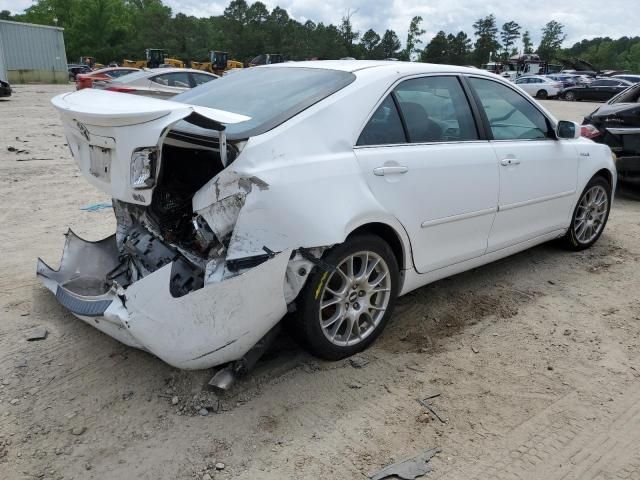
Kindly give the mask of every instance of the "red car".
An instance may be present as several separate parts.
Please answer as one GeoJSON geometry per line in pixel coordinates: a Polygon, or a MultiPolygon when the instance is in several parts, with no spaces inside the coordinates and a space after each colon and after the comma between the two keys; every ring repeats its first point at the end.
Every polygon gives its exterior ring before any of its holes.
{"type": "Polygon", "coordinates": [[[85,74],[78,74],[76,77],[76,89],[78,90],[92,87],[94,81],[107,81],[140,70],[136,68],[124,67],[109,67],[90,72],[85,74]]]}

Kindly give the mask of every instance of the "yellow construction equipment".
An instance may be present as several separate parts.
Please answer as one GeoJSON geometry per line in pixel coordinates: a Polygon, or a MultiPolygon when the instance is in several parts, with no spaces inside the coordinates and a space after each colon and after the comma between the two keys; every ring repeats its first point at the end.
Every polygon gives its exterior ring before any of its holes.
{"type": "Polygon", "coordinates": [[[86,65],[90,67],[92,69],[97,69],[104,68],[104,64],[96,63],[95,58],[96,57],[88,56],[81,56],[80,59],[79,64],[82,65],[86,65]]]}
{"type": "Polygon", "coordinates": [[[178,68],[184,68],[185,64],[181,60],[167,57],[166,50],[162,49],[145,49],[145,60],[132,60],[124,59],[122,65],[122,66],[134,68],[157,68],[166,65],[178,68]]]}
{"type": "Polygon", "coordinates": [[[237,68],[243,68],[243,62],[228,59],[228,53],[221,51],[209,51],[209,62],[201,62],[191,61],[191,68],[206,71],[217,75],[221,75],[226,71],[237,68]]]}

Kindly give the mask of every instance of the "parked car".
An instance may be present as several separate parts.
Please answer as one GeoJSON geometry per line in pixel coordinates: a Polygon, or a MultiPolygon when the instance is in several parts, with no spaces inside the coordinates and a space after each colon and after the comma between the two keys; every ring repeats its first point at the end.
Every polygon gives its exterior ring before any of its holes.
{"type": "Polygon", "coordinates": [[[567,88],[588,83],[584,79],[584,78],[578,75],[562,74],[551,74],[545,76],[561,84],[563,90],[567,88]]]}
{"type": "Polygon", "coordinates": [[[83,65],[69,64],[68,66],[69,80],[71,81],[75,81],[75,79],[78,74],[89,73],[91,72],[91,68],[87,65],[83,65]]]}
{"type": "Polygon", "coordinates": [[[523,76],[516,79],[514,83],[532,96],[541,99],[556,97],[562,92],[562,84],[555,80],[546,77],[544,76],[533,75],[529,76],[523,76]]]}
{"type": "Polygon", "coordinates": [[[160,68],[143,70],[128,74],[112,80],[96,83],[93,87],[111,91],[167,99],[192,88],[218,78],[218,76],[211,73],[193,69],[179,68],[164,68],[160,68]]]}
{"type": "Polygon", "coordinates": [[[584,136],[597,142],[607,144],[617,157],[616,166],[620,179],[640,183],[640,82],[636,84],[616,96],[584,118],[582,130],[584,136]]]}
{"type": "Polygon", "coordinates": [[[636,74],[618,74],[620,75],[615,75],[611,78],[618,79],[620,79],[628,81],[634,84],[636,83],[640,83],[640,75],[636,74]]]}
{"type": "Polygon", "coordinates": [[[546,241],[559,239],[573,251],[593,246],[605,228],[616,180],[610,148],[580,137],[580,124],[558,120],[508,80],[477,69],[420,63],[375,61],[313,61],[264,66],[243,70],[190,90],[167,101],[92,89],[62,94],[51,100],[61,116],[71,152],[87,180],[112,197],[117,226],[115,235],[93,243],[68,232],[60,267],[54,270],[39,259],[36,273],[61,304],[83,320],[128,345],[145,349],[177,368],[195,369],[230,364],[215,377],[226,381],[255,361],[287,311],[294,311],[291,325],[315,355],[336,360],[363,350],[378,337],[389,320],[397,297],[428,283],[502,258],[546,241]]]}
{"type": "Polygon", "coordinates": [[[562,92],[561,98],[568,101],[587,100],[605,101],[616,95],[632,85],[632,83],[622,79],[604,78],[599,78],[587,85],[579,86],[568,88],[562,92]]]}
{"type": "Polygon", "coordinates": [[[0,97],[7,97],[11,96],[12,92],[11,86],[10,85],[8,81],[5,81],[0,79],[0,97]]]}
{"type": "Polygon", "coordinates": [[[76,83],[76,89],[79,90],[85,88],[91,88],[95,82],[108,81],[118,78],[131,73],[139,71],[137,68],[121,67],[109,67],[82,74],[77,74],[75,79],[76,83]]]}

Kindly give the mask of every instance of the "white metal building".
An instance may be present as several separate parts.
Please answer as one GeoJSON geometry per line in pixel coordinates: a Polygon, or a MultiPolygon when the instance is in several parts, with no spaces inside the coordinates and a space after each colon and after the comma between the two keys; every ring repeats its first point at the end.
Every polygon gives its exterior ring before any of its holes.
{"type": "Polygon", "coordinates": [[[0,20],[0,78],[6,79],[12,84],[33,82],[46,83],[68,83],[67,63],[63,34],[63,28],[2,20],[0,20]]]}

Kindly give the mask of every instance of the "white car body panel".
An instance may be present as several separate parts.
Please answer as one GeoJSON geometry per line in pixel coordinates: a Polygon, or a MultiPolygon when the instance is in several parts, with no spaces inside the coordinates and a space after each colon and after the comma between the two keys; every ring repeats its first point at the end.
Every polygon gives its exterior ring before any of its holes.
{"type": "MultiPolygon", "coordinates": [[[[279,321],[300,290],[313,264],[296,253],[300,248],[312,249],[319,257],[325,249],[343,242],[356,228],[376,224],[393,230],[402,249],[399,254],[402,271],[401,295],[427,283],[492,261],[565,234],[578,197],[591,177],[599,170],[607,170],[615,184],[615,167],[608,148],[585,139],[532,141],[480,141],[354,147],[366,122],[389,89],[401,79],[440,73],[481,76],[519,90],[507,81],[475,69],[399,62],[326,61],[276,65],[256,68],[317,68],[353,71],[357,80],[270,130],[243,141],[239,156],[196,191],[191,201],[192,212],[202,217],[218,237],[230,236],[223,261],[206,271],[204,286],[181,297],[171,296],[168,286],[172,263],[157,270],[128,286],[89,298],[65,290],[64,272],[76,268],[65,252],[59,273],[40,261],[37,273],[52,292],[65,296],[67,303],[110,301],[109,307],[96,315],[73,313],[126,344],[145,349],[178,368],[204,368],[237,360],[279,321]],[[232,275],[224,263],[262,256],[274,251],[265,262],[232,275]],[[378,176],[372,171],[383,166],[407,166],[405,174],[378,176]],[[502,165],[507,158],[518,158],[519,164],[502,165]]],[[[71,149],[86,179],[118,201],[141,207],[151,205],[155,189],[133,190],[129,179],[131,155],[136,148],[156,146],[160,149],[169,130],[193,112],[224,125],[247,121],[247,116],[187,104],[86,89],[57,97],[52,101],[61,114],[71,149]],[[90,150],[107,150],[108,175],[96,174],[90,150]]],[[[79,251],[91,251],[92,243],[79,240],[79,251]]],[[[554,127],[557,122],[549,112],[538,106],[554,127]]],[[[111,253],[104,263],[109,267],[116,261],[111,253]]],[[[89,271],[86,276],[93,278],[101,272],[89,271]]]]}
{"type": "Polygon", "coordinates": [[[378,201],[404,225],[413,241],[413,257],[417,271],[424,273],[455,263],[477,257],[485,253],[489,234],[497,211],[499,184],[499,173],[494,150],[488,141],[460,143],[417,144],[374,147],[357,147],[356,152],[364,176],[378,201]],[[407,167],[408,172],[381,176],[372,172],[376,167],[407,167]]]}

